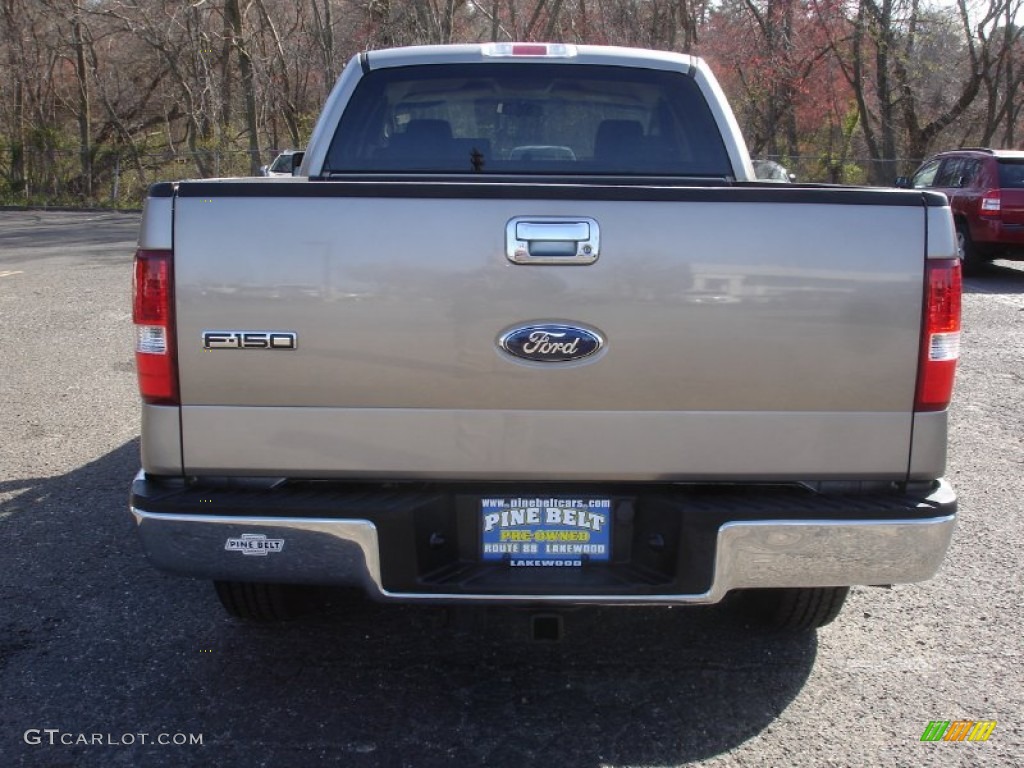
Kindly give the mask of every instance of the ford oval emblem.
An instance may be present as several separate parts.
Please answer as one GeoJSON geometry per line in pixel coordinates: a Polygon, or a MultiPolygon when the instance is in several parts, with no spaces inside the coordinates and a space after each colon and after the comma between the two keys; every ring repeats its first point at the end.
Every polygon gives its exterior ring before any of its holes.
{"type": "Polygon", "coordinates": [[[562,324],[537,324],[514,328],[504,334],[499,341],[500,347],[509,354],[520,359],[544,363],[560,363],[584,359],[597,353],[604,346],[604,339],[595,332],[577,326],[562,324]]]}

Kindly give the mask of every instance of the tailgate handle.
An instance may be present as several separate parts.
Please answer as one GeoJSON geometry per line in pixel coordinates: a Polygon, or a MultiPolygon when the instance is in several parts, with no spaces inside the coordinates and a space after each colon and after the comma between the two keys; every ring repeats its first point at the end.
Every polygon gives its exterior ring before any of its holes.
{"type": "Polygon", "coordinates": [[[506,227],[506,256],[510,262],[517,264],[568,265],[586,265],[594,262],[598,259],[600,240],[598,223],[592,218],[534,217],[515,217],[509,221],[506,227]]]}

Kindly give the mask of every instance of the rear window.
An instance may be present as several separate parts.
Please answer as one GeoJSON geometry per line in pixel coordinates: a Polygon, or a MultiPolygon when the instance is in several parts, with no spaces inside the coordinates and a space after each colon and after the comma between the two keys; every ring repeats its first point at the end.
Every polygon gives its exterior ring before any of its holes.
{"type": "Polygon", "coordinates": [[[1024,188],[1024,159],[1020,160],[1010,160],[1002,159],[998,161],[999,173],[1000,187],[1005,188],[1024,188]]]}
{"type": "Polygon", "coordinates": [[[730,177],[733,171],[710,109],[692,78],[680,73],[610,66],[495,63],[474,65],[435,65],[382,69],[368,73],[360,82],[347,107],[329,149],[324,173],[378,173],[531,174],[542,173],[730,177]]]}

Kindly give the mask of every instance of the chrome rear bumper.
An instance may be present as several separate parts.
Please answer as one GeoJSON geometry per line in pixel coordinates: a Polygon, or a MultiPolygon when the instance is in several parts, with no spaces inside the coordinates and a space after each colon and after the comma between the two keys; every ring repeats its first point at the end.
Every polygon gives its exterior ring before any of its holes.
{"type": "Polygon", "coordinates": [[[374,597],[404,601],[629,604],[702,604],[719,602],[730,590],[745,588],[834,586],[903,583],[928,579],[938,571],[955,527],[955,497],[949,485],[942,481],[925,500],[949,514],[913,519],[784,519],[729,521],[719,526],[710,589],[693,594],[603,594],[545,590],[543,594],[503,592],[499,593],[388,591],[381,570],[381,550],[377,525],[368,520],[315,517],[228,516],[150,512],[132,506],[144,550],[154,566],[166,571],[208,579],[363,586],[374,597]]]}

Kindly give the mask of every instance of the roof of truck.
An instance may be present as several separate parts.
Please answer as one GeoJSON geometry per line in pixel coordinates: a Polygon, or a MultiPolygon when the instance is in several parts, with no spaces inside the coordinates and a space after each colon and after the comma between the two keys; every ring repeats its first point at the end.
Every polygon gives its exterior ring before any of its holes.
{"type": "Polygon", "coordinates": [[[576,63],[637,66],[688,71],[697,65],[697,57],[674,52],[632,48],[552,43],[484,43],[472,44],[416,46],[368,51],[360,56],[364,70],[387,67],[435,64],[494,62],[513,59],[518,62],[559,63],[576,63]]]}

